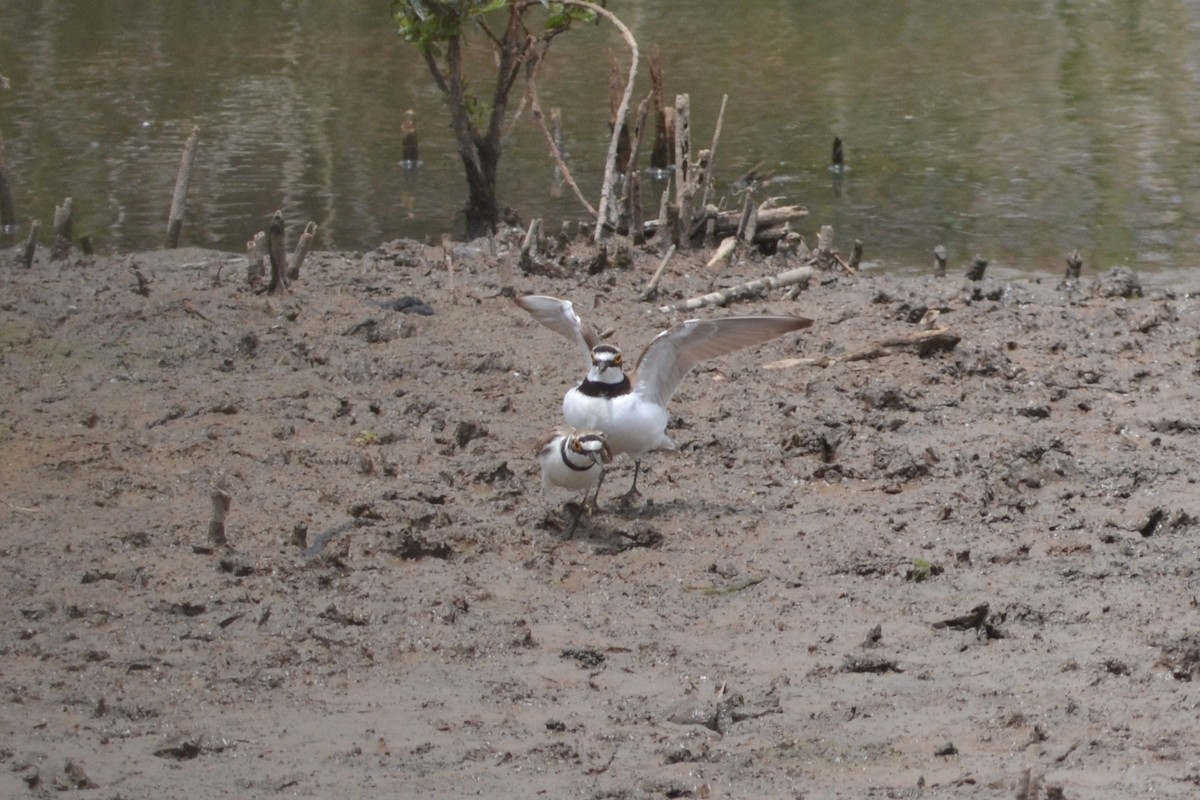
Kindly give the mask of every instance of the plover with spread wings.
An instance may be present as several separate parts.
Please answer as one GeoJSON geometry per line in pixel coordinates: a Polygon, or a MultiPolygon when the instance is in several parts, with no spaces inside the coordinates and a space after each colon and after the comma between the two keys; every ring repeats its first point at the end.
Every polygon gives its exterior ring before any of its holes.
{"type": "Polygon", "coordinates": [[[678,449],[666,432],[669,415],[667,406],[683,377],[699,362],[722,356],[813,325],[812,320],[800,317],[763,315],[688,320],[660,333],[640,354],[632,373],[626,373],[620,348],[604,342],[582,322],[571,302],[547,296],[532,295],[515,298],[515,303],[543,325],[575,342],[584,355],[587,373],[581,382],[566,393],[562,404],[565,420],[573,427],[602,431],[613,456],[627,452],[635,461],[634,480],[627,497],[637,496],[637,479],[642,457],[649,451],[678,449]]]}

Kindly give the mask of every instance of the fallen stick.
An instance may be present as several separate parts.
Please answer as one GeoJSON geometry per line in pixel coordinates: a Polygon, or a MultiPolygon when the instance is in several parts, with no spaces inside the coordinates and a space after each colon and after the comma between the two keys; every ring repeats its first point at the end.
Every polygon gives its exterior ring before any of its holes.
{"type": "Polygon", "coordinates": [[[667,313],[692,310],[713,305],[724,305],[731,301],[758,294],[767,290],[805,283],[811,278],[813,268],[806,266],[786,271],[774,276],[767,276],[733,287],[692,298],[678,304],[660,307],[660,311],[667,313]]]}
{"type": "Polygon", "coordinates": [[[898,351],[910,349],[916,351],[922,357],[934,352],[952,350],[962,338],[945,328],[938,329],[919,331],[904,336],[885,339],[876,342],[865,348],[839,356],[829,356],[818,358],[796,358],[783,360],[764,365],[763,369],[782,369],[800,366],[814,366],[827,367],[838,363],[865,360],[872,360],[898,351]]]}
{"type": "MultiPolygon", "coordinates": [[[[800,206],[788,206],[766,207],[772,199],[767,199],[757,208],[756,231],[761,234],[769,229],[779,227],[789,222],[808,216],[808,210],[800,206]]],[[[743,210],[721,212],[717,214],[714,232],[717,237],[728,235],[737,234],[743,226],[743,210]]],[[[746,241],[752,241],[748,236],[746,241]]]]}
{"type": "Polygon", "coordinates": [[[658,286],[667,265],[676,250],[676,245],[671,245],[668,249],[665,255],[656,271],[641,294],[641,300],[646,301],[654,299],[657,295],[658,286]]]}
{"type": "Polygon", "coordinates": [[[186,199],[197,148],[199,126],[194,126],[184,146],[174,190],[169,216],[165,249],[171,249],[178,248],[186,205],[186,199]]]}
{"type": "Polygon", "coordinates": [[[721,241],[712,257],[706,264],[706,268],[714,271],[712,278],[714,282],[719,273],[728,263],[738,243],[738,237],[734,236],[728,236],[721,241]]]}

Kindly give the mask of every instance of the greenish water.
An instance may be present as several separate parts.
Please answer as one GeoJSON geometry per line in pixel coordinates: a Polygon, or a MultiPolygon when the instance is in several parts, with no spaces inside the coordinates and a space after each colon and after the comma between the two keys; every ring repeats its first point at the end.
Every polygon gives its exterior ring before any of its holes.
{"type": "MultiPolygon", "coordinates": [[[[1189,288],[1200,247],[1200,2],[965,2],[767,1],[611,2],[608,6],[632,28],[644,50],[639,94],[648,88],[644,58],[655,45],[663,54],[667,92],[690,94],[697,149],[708,145],[723,94],[729,98],[717,156],[719,193],[754,164],[775,172],[770,192],[812,210],[800,232],[833,223],[846,250],[854,237],[864,240],[867,259],[883,269],[928,269],[934,245],[945,244],[954,266],[982,253],[1001,271],[1058,275],[1066,252],[1078,247],[1091,269],[1123,264],[1137,268],[1147,281],[1189,288]],[[827,168],[834,135],[845,140],[849,172],[836,177],[827,168]]],[[[202,129],[184,242],[235,251],[281,207],[295,232],[310,218],[320,225],[319,247],[363,250],[397,236],[422,238],[461,231],[464,184],[441,99],[415,50],[394,36],[383,0],[344,2],[261,0],[0,0],[0,71],[12,85],[0,94],[0,121],[20,219],[49,219],[62,197],[74,197],[77,229],[105,249],[131,250],[160,246],[181,148],[193,124],[202,129]],[[399,125],[405,109],[414,108],[421,132],[421,166],[412,170],[401,165],[399,125]]],[[[540,86],[543,107],[561,107],[572,170],[595,203],[607,141],[609,48],[627,61],[625,48],[609,26],[575,30],[557,41],[540,86]]],[[[503,161],[502,198],[524,216],[556,221],[584,216],[569,190],[558,194],[544,143],[526,114],[512,129],[503,161]]],[[[646,181],[647,207],[656,208],[661,184],[646,181]]],[[[472,66],[486,67],[487,54],[478,49],[472,66]]]]}

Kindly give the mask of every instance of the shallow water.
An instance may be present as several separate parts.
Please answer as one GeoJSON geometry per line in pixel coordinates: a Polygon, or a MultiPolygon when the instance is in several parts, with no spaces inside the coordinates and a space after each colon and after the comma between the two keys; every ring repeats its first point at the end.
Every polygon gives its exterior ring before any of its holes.
{"type": "MultiPolygon", "coordinates": [[[[1077,2],[755,2],[691,2],[611,2],[644,50],[638,95],[648,88],[644,58],[655,45],[664,57],[667,93],[690,93],[696,150],[708,146],[723,94],[730,96],[716,156],[719,193],[755,164],[775,175],[769,191],[812,212],[798,227],[808,238],[823,223],[834,224],[843,249],[862,238],[867,260],[884,270],[928,270],[934,245],[946,245],[953,268],[982,253],[1001,272],[1060,274],[1065,252],[1078,247],[1092,270],[1120,264],[1136,267],[1147,281],[1189,288],[1200,232],[1200,2],[1077,2]],[[849,170],[839,177],[828,170],[833,137],[845,140],[849,170]]],[[[180,151],[193,124],[202,132],[183,239],[188,243],[237,251],[281,207],[295,235],[307,219],[318,222],[320,248],[366,249],[386,239],[461,233],[464,184],[441,100],[416,51],[396,37],[382,2],[339,3],[230,0],[221,3],[82,0],[0,1],[0,71],[12,84],[0,94],[0,122],[20,221],[37,215],[48,226],[56,202],[74,197],[77,234],[88,234],[101,249],[135,250],[161,245],[180,151]],[[401,165],[399,125],[405,109],[414,108],[421,132],[421,165],[401,165]]],[[[561,107],[572,170],[595,203],[607,141],[609,48],[628,61],[619,37],[603,24],[574,31],[557,42],[540,84],[543,107],[561,107]]],[[[578,219],[584,214],[569,190],[557,191],[545,144],[525,113],[512,127],[503,161],[502,194],[525,218],[578,219]]],[[[647,208],[656,208],[661,183],[646,181],[647,208]]]]}

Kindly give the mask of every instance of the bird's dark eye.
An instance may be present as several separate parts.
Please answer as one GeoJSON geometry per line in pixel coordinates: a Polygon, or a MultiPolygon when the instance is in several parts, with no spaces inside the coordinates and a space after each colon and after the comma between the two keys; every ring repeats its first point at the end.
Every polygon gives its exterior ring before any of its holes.
{"type": "Polygon", "coordinates": [[[573,439],[571,442],[572,448],[575,452],[583,452],[583,447],[581,441],[577,439],[573,439]]]}
{"type": "Polygon", "coordinates": [[[618,366],[622,366],[622,357],[619,353],[614,356],[613,363],[618,366]]]}

